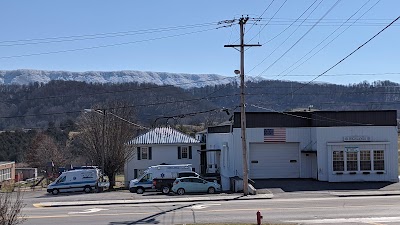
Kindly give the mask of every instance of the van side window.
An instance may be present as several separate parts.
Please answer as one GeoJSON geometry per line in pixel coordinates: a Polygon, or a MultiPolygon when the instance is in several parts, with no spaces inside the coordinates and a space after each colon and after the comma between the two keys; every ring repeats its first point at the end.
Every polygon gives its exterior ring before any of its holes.
{"type": "Polygon", "coordinates": [[[60,178],[57,182],[57,183],[61,183],[65,181],[66,180],[66,176],[64,176],[60,178]]]}

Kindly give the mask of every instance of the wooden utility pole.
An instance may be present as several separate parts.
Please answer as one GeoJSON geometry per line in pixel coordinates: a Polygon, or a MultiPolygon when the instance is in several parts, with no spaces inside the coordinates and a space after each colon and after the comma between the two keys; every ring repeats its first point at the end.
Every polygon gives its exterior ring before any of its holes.
{"type": "Polygon", "coordinates": [[[251,47],[262,46],[259,44],[244,44],[244,26],[249,19],[249,17],[243,17],[243,16],[239,19],[240,31],[240,45],[224,45],[224,47],[232,47],[236,49],[236,47],[240,47],[241,58],[240,61],[241,65],[240,66],[240,91],[241,101],[240,105],[241,111],[241,135],[242,141],[243,173],[243,186],[244,196],[248,195],[248,163],[247,154],[246,131],[246,123],[245,106],[244,73],[244,51],[245,53],[244,47],[251,47]]]}

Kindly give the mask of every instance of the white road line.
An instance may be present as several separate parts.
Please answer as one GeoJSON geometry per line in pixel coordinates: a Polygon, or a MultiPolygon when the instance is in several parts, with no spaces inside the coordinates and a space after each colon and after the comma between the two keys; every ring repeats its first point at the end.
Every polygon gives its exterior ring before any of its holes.
{"type": "Polygon", "coordinates": [[[207,208],[211,206],[219,206],[222,204],[201,204],[199,205],[195,205],[190,208],[195,209],[203,209],[207,208]]]}
{"type": "Polygon", "coordinates": [[[108,209],[100,208],[90,208],[92,209],[88,209],[78,212],[68,212],[68,214],[86,214],[93,213],[105,210],[109,210],[108,209]]]}
{"type": "Polygon", "coordinates": [[[393,222],[400,222],[400,217],[373,217],[369,218],[345,218],[327,219],[323,219],[303,220],[299,220],[283,221],[289,223],[312,224],[333,224],[354,223],[367,223],[371,224],[372,223],[393,222]]]}

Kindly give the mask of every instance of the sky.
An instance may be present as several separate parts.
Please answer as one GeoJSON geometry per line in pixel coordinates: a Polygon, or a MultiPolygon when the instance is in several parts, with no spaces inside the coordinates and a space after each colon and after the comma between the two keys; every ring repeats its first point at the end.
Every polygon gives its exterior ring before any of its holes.
{"type": "MultiPolygon", "coordinates": [[[[233,71],[240,68],[240,52],[232,48],[224,48],[224,44],[239,44],[239,29],[238,20],[242,15],[250,18],[245,25],[245,34],[244,39],[246,44],[262,44],[262,46],[245,49],[245,76],[306,82],[312,80],[338,62],[384,28],[400,15],[400,0],[253,0],[249,1],[227,0],[219,0],[189,1],[185,0],[157,1],[151,0],[141,1],[121,0],[117,1],[83,0],[56,1],[52,0],[0,1],[1,12],[0,17],[0,70],[30,69],[78,71],[109,71],[130,70],[234,76],[233,71]]],[[[399,43],[400,19],[348,58],[315,81],[342,84],[351,84],[365,81],[388,80],[400,83],[399,43]]]]}

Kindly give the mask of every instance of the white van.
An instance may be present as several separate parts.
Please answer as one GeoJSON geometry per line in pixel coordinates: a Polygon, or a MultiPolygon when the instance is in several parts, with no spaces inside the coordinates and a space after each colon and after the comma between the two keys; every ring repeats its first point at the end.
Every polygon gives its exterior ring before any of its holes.
{"type": "Polygon", "coordinates": [[[160,165],[152,166],[148,167],[140,177],[136,179],[130,181],[129,186],[129,191],[133,193],[143,194],[146,189],[152,189],[153,187],[153,179],[158,178],[176,178],[178,177],[178,173],[184,171],[192,171],[192,165],[190,164],[182,164],[178,165],[160,165]]]}
{"type": "MultiPolygon", "coordinates": [[[[101,172],[99,169],[79,169],[77,170],[72,170],[64,172],[53,182],[47,187],[47,192],[56,195],[61,192],[65,192],[82,191],[88,193],[97,188],[100,184],[101,172]]],[[[102,182],[103,187],[105,182],[102,182]]]]}

